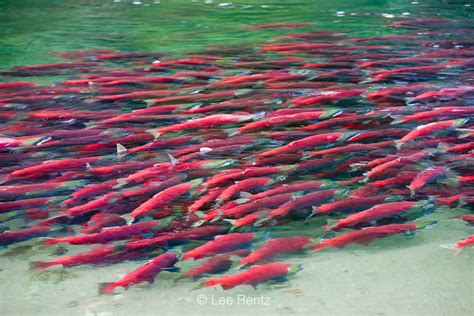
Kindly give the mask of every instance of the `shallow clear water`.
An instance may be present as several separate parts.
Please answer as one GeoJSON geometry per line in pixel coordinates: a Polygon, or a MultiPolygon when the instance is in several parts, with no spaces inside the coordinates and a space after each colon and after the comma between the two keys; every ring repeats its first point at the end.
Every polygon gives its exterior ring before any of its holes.
{"type": "MultiPolygon", "coordinates": [[[[286,283],[266,284],[254,289],[249,286],[229,290],[196,288],[199,283],[180,280],[176,273],[162,272],[152,285],[140,285],[114,296],[98,295],[98,283],[114,280],[137,267],[137,262],[126,262],[105,267],[83,266],[69,269],[57,268],[40,272],[29,270],[29,262],[54,258],[54,252],[65,250],[60,247],[44,248],[38,240],[10,246],[0,252],[0,314],[97,315],[214,314],[230,313],[348,315],[472,315],[474,308],[474,254],[470,248],[454,256],[453,244],[473,232],[473,227],[451,217],[469,212],[467,208],[440,208],[429,215],[439,220],[437,224],[409,236],[394,236],[375,241],[370,247],[351,245],[346,250],[332,249],[320,253],[287,256],[292,263],[302,264],[303,269],[286,283]]],[[[439,16],[464,23],[471,22],[474,9],[470,1],[369,1],[242,1],[234,2],[212,1],[62,1],[25,1],[3,0],[0,4],[0,69],[5,70],[15,66],[65,61],[53,53],[83,49],[114,49],[124,52],[165,52],[177,58],[191,52],[222,44],[249,47],[268,42],[272,36],[296,32],[293,30],[246,30],[243,25],[265,23],[312,22],[312,26],[298,30],[350,31],[352,37],[366,37],[402,33],[386,26],[392,20],[402,20],[406,18],[439,16]]],[[[319,218],[289,224],[276,230],[280,236],[299,234],[317,237],[324,235],[319,218]]],[[[24,77],[20,79],[51,83],[64,78],[56,76],[24,77]]],[[[187,262],[179,266],[184,270],[193,265],[187,262]]],[[[0,82],[19,79],[3,77],[0,82]]],[[[88,247],[76,246],[77,251],[88,247]]]]}

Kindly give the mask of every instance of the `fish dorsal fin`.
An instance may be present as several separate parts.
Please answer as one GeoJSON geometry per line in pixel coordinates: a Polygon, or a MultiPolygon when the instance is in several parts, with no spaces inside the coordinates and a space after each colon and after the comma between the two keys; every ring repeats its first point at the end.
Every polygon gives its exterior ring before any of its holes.
{"type": "Polygon", "coordinates": [[[128,151],[126,147],[119,143],[116,144],[116,149],[118,158],[122,158],[124,156],[128,153],[128,151]]]}

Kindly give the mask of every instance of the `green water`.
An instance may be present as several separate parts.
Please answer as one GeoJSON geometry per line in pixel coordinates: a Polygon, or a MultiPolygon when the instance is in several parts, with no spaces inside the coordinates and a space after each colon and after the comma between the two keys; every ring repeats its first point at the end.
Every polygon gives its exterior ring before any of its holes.
{"type": "MultiPolygon", "coordinates": [[[[155,284],[135,287],[118,296],[98,296],[97,283],[114,280],[137,267],[136,262],[127,262],[105,268],[83,267],[68,269],[58,268],[39,273],[27,270],[29,261],[52,259],[51,251],[32,241],[13,247],[0,256],[0,314],[14,315],[29,314],[56,315],[139,315],[252,313],[267,314],[360,315],[472,315],[474,310],[474,252],[468,249],[454,257],[453,243],[474,232],[471,226],[449,217],[465,213],[465,210],[450,209],[444,211],[444,217],[437,226],[421,231],[411,238],[396,236],[376,241],[371,247],[351,246],[346,251],[336,250],[292,258],[292,262],[302,264],[304,269],[287,283],[279,285],[264,285],[255,290],[250,287],[241,287],[228,291],[217,289],[195,289],[196,283],[178,280],[176,274],[163,272],[155,284]],[[238,300],[238,294],[253,299],[253,303],[246,304],[238,300]],[[199,295],[204,295],[207,301],[202,305],[198,300],[199,295]],[[263,296],[269,300],[254,301],[263,296]]],[[[218,44],[251,46],[268,41],[272,36],[294,32],[294,30],[269,30],[253,31],[245,29],[245,25],[262,23],[313,22],[312,26],[299,30],[348,30],[355,36],[373,36],[397,32],[384,26],[391,20],[399,20],[409,16],[442,16],[450,19],[471,20],[474,12],[474,4],[470,6],[471,1],[385,1],[381,0],[285,1],[215,1],[208,3],[201,1],[130,1],[42,0],[30,1],[0,0],[0,68],[6,69],[14,66],[64,61],[51,53],[74,50],[110,48],[125,52],[148,51],[164,52],[177,56],[218,44]]],[[[290,229],[321,233],[308,224],[290,229]]],[[[55,78],[34,78],[47,81],[55,78]]]]}
{"type": "Polygon", "coordinates": [[[0,67],[5,68],[18,65],[46,63],[62,60],[47,54],[54,52],[79,49],[110,48],[122,51],[158,51],[179,53],[199,49],[211,44],[253,43],[265,40],[274,35],[292,31],[252,31],[244,29],[244,25],[262,23],[305,22],[313,22],[316,29],[346,30],[356,31],[355,36],[369,36],[391,32],[383,26],[390,19],[381,14],[389,14],[397,18],[401,16],[430,16],[437,15],[465,19],[472,17],[473,7],[468,7],[470,0],[443,1],[375,0],[293,1],[213,1],[209,4],[202,1],[188,1],[162,0],[160,4],[150,0],[134,2],[130,0],[115,2],[113,0],[79,1],[41,0],[30,1],[22,0],[1,0],[0,5],[0,67]]]}

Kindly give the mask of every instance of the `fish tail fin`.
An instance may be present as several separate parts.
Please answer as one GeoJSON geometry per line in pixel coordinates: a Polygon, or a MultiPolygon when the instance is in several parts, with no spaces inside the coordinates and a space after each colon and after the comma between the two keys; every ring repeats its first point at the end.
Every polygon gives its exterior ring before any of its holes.
{"type": "Polygon", "coordinates": [[[411,105],[415,102],[417,102],[417,101],[416,97],[408,97],[404,98],[407,105],[411,105]]]}
{"type": "Polygon", "coordinates": [[[268,182],[268,184],[266,185],[270,186],[283,181],[286,179],[287,179],[287,175],[278,175],[274,177],[268,182]]]}
{"type": "Polygon", "coordinates": [[[99,294],[103,295],[106,294],[112,294],[117,286],[115,283],[109,282],[99,283],[99,294]]]}
{"type": "Polygon", "coordinates": [[[467,204],[466,199],[468,198],[465,196],[461,196],[463,197],[460,197],[458,201],[458,205],[457,206],[461,208],[462,207],[466,206],[467,204]]]}
{"type": "Polygon", "coordinates": [[[70,195],[69,197],[70,198],[61,202],[62,205],[69,206],[73,203],[76,202],[76,198],[75,200],[74,196],[70,195]]]}
{"type": "Polygon", "coordinates": [[[300,271],[302,270],[302,265],[300,264],[294,264],[290,266],[288,270],[288,274],[295,274],[300,271]]]}
{"type": "Polygon", "coordinates": [[[127,224],[128,225],[132,224],[134,222],[135,218],[130,215],[132,214],[126,214],[121,216],[125,221],[127,224]]]}
{"type": "Polygon", "coordinates": [[[224,132],[229,136],[227,137],[232,137],[240,134],[240,131],[236,128],[228,128],[230,129],[225,129],[224,132]]]}
{"type": "Polygon", "coordinates": [[[408,185],[407,187],[410,191],[410,196],[413,197],[416,195],[416,191],[415,190],[412,186],[408,185]]]}
{"type": "Polygon", "coordinates": [[[314,152],[310,152],[304,151],[302,154],[302,158],[300,159],[304,160],[312,158],[317,155],[314,154],[314,152]]]}
{"type": "Polygon", "coordinates": [[[249,115],[249,118],[255,120],[259,120],[264,118],[267,113],[265,112],[267,111],[260,111],[258,112],[257,112],[253,114],[249,115]]]}
{"type": "Polygon", "coordinates": [[[146,102],[145,103],[147,108],[155,104],[155,103],[154,99],[146,99],[142,101],[146,102]]]}
{"type": "Polygon", "coordinates": [[[400,140],[396,140],[398,141],[395,141],[395,146],[397,150],[400,150],[403,144],[400,140]]]}
{"type": "Polygon", "coordinates": [[[255,232],[255,240],[265,240],[267,241],[271,239],[271,234],[269,230],[265,230],[263,231],[259,231],[255,232]]]}
{"type": "Polygon", "coordinates": [[[251,155],[246,157],[243,159],[252,165],[256,164],[258,162],[259,156],[257,155],[251,155]]]}
{"type": "Polygon", "coordinates": [[[333,219],[328,219],[327,222],[327,224],[323,226],[323,229],[327,231],[335,230],[336,227],[337,229],[336,223],[337,225],[337,220],[333,219]]]}
{"type": "Polygon", "coordinates": [[[213,282],[211,285],[207,285],[208,282],[213,280],[207,280],[209,281],[199,283],[198,285],[191,289],[191,291],[199,290],[204,288],[205,287],[216,285],[213,282]]]}
{"type": "Polygon", "coordinates": [[[210,223],[215,223],[221,221],[223,219],[222,215],[218,215],[214,217],[209,220],[210,223]]]}
{"type": "Polygon", "coordinates": [[[449,147],[446,143],[442,142],[438,144],[437,149],[441,151],[441,152],[445,152],[447,151],[449,147]]]}
{"type": "MultiPolygon", "coordinates": [[[[86,123],[82,123],[86,126],[87,129],[94,129],[98,127],[99,125],[98,126],[97,122],[84,122],[86,123]]],[[[87,103],[87,100],[86,101],[87,103]]]]}
{"type": "Polygon", "coordinates": [[[365,172],[364,174],[363,172],[363,175],[365,178],[359,181],[362,183],[368,183],[370,181],[370,177],[369,172],[365,172]]]}
{"type": "Polygon", "coordinates": [[[389,117],[393,119],[393,121],[389,123],[392,125],[395,125],[400,124],[405,122],[407,121],[403,120],[403,116],[399,115],[394,115],[390,114],[389,117]]]}
{"type": "Polygon", "coordinates": [[[423,229],[427,227],[431,226],[437,223],[437,221],[435,220],[425,219],[421,219],[419,220],[413,220],[415,221],[411,222],[415,224],[417,229],[423,229]]]}
{"type": "Polygon", "coordinates": [[[311,248],[311,250],[316,251],[318,251],[324,248],[324,245],[321,243],[318,243],[314,244],[311,248]]]}
{"type": "Polygon", "coordinates": [[[234,200],[237,204],[241,204],[246,203],[250,201],[250,199],[241,197],[242,198],[237,198],[239,199],[234,200]]]}
{"type": "Polygon", "coordinates": [[[30,265],[30,269],[35,270],[42,270],[54,265],[54,264],[50,262],[38,261],[33,261],[35,262],[30,262],[29,267],[30,265]]]}
{"type": "Polygon", "coordinates": [[[121,178],[115,181],[118,183],[111,188],[115,189],[118,189],[126,185],[127,184],[126,179],[127,178],[121,178]]]}
{"type": "Polygon", "coordinates": [[[44,245],[46,246],[53,245],[59,243],[60,243],[63,241],[59,238],[49,238],[44,241],[44,245]]]}
{"type": "Polygon", "coordinates": [[[399,195],[389,195],[391,196],[387,196],[384,201],[389,202],[395,202],[399,201],[403,199],[403,196],[399,195]]]}
{"type": "Polygon", "coordinates": [[[456,250],[456,253],[455,254],[459,253],[460,251],[461,250],[455,247],[457,246],[450,244],[443,244],[439,246],[442,248],[452,250],[456,250]]]}
{"type": "Polygon", "coordinates": [[[196,211],[192,213],[195,215],[200,219],[204,219],[206,216],[206,214],[204,212],[200,211],[196,211]]]}
{"type": "Polygon", "coordinates": [[[161,135],[161,133],[157,132],[156,129],[150,129],[145,131],[149,133],[154,137],[155,140],[159,138],[161,135]]]}
{"type": "Polygon", "coordinates": [[[239,194],[239,195],[241,199],[245,199],[250,200],[252,196],[252,194],[248,192],[244,191],[241,191],[239,194]]]}
{"type": "Polygon", "coordinates": [[[203,219],[202,219],[198,221],[197,221],[191,225],[193,226],[191,227],[195,228],[199,227],[205,224],[207,221],[203,219]]]}
{"type": "Polygon", "coordinates": [[[174,166],[179,163],[179,160],[172,155],[172,154],[168,152],[166,153],[172,165],[174,166]]]}
{"type": "Polygon", "coordinates": [[[239,264],[235,266],[236,271],[237,270],[241,270],[247,266],[249,265],[246,263],[239,262],[239,264]]]}
{"type": "Polygon", "coordinates": [[[254,222],[253,226],[256,227],[262,226],[262,225],[270,220],[271,219],[265,216],[261,216],[258,220],[254,222]]]}
{"type": "MultiPolygon", "coordinates": [[[[181,244],[180,246],[173,247],[173,249],[168,252],[174,252],[177,256],[180,261],[184,254],[185,253],[184,248],[181,244]]],[[[170,267],[172,268],[166,268],[168,269],[167,271],[175,272],[180,270],[176,267],[170,267]]],[[[160,254],[161,254],[166,252],[162,249],[160,254]]]]}
{"type": "Polygon", "coordinates": [[[230,228],[230,232],[231,232],[237,228],[238,228],[237,223],[236,225],[236,220],[230,219],[223,219],[223,221],[231,224],[233,226],[230,228]]]}
{"type": "Polygon", "coordinates": [[[319,213],[319,208],[315,206],[312,207],[312,212],[307,216],[305,220],[309,220],[310,219],[319,213]]]}
{"type": "Polygon", "coordinates": [[[460,128],[456,128],[456,129],[459,133],[459,138],[467,138],[472,136],[473,134],[473,133],[472,129],[460,128]]]}
{"type": "Polygon", "coordinates": [[[312,250],[313,248],[314,247],[319,244],[316,239],[312,238],[309,238],[308,242],[303,246],[302,250],[312,250]]]}

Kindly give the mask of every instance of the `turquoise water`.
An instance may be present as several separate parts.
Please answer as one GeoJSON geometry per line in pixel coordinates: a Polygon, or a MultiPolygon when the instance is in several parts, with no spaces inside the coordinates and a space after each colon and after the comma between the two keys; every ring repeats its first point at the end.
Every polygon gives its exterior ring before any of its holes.
{"type": "MultiPolygon", "coordinates": [[[[427,219],[438,220],[437,224],[410,235],[397,235],[375,241],[371,246],[352,245],[344,250],[332,249],[318,253],[282,256],[282,260],[302,265],[304,269],[284,283],[266,284],[254,288],[247,286],[225,291],[219,288],[199,289],[199,283],[180,279],[176,273],[163,272],[152,285],[142,284],[113,296],[98,295],[98,284],[115,280],[136,268],[138,262],[128,261],[104,267],[83,266],[67,269],[59,267],[39,272],[29,269],[30,261],[51,260],[61,254],[90,249],[86,246],[62,247],[44,247],[41,238],[12,245],[0,253],[0,314],[91,315],[220,314],[225,313],[244,314],[390,315],[471,315],[474,308],[474,266],[472,249],[466,249],[455,256],[454,243],[473,233],[472,226],[451,217],[468,213],[470,209],[462,206],[455,208],[438,207],[427,219]]],[[[235,2],[211,1],[12,1],[0,1],[0,70],[7,70],[15,66],[60,62],[66,61],[54,55],[59,52],[87,49],[113,49],[122,52],[164,52],[170,59],[183,58],[189,53],[223,45],[240,48],[254,47],[271,41],[273,36],[316,30],[349,32],[351,37],[366,37],[406,33],[399,29],[386,27],[390,22],[421,17],[441,17],[469,25],[474,7],[469,1],[242,1],[235,2]],[[311,22],[310,26],[297,29],[248,30],[244,26],[265,23],[286,23],[311,22]]],[[[275,233],[278,237],[300,235],[323,237],[325,219],[314,218],[306,221],[294,221],[278,228],[275,233]]],[[[50,84],[69,77],[69,75],[24,76],[22,77],[1,77],[0,81],[30,80],[50,84]]],[[[184,271],[194,266],[192,262],[185,262],[179,266],[184,271]]],[[[17,220],[12,226],[24,224],[17,220]]]]}

